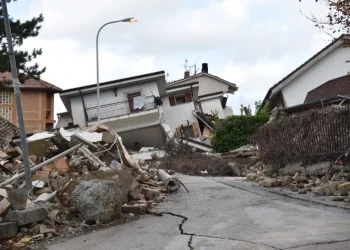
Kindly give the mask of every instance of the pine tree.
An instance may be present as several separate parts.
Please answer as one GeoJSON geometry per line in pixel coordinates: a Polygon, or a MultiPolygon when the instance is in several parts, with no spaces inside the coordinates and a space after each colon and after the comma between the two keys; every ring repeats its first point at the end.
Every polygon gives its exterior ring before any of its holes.
{"type": "MultiPolygon", "coordinates": [[[[41,28],[41,24],[44,20],[43,16],[41,13],[38,17],[34,17],[30,20],[25,21],[15,20],[10,15],[10,24],[11,28],[17,68],[19,75],[20,80],[23,80],[25,74],[33,77],[40,78],[40,75],[45,72],[46,68],[45,67],[40,69],[38,63],[33,63],[33,59],[42,54],[42,49],[34,49],[30,52],[22,50],[20,48],[24,40],[28,38],[38,36],[39,32],[41,28]]],[[[7,40],[5,31],[3,14],[1,5],[0,1],[0,41],[1,45],[0,50],[0,72],[9,72],[11,71],[9,58],[7,46],[7,40]]],[[[9,2],[17,0],[7,0],[8,4],[9,2]]]]}

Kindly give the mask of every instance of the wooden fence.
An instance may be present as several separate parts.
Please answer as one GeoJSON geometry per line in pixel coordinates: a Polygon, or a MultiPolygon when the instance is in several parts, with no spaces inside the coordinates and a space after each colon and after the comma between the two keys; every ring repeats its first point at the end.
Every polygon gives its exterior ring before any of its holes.
{"type": "Polygon", "coordinates": [[[342,106],[337,108],[328,109],[324,111],[320,110],[312,110],[302,114],[296,115],[287,115],[263,126],[253,138],[259,149],[261,159],[268,163],[284,163],[292,161],[296,161],[313,162],[323,160],[334,160],[349,149],[350,145],[350,106],[342,106]]]}

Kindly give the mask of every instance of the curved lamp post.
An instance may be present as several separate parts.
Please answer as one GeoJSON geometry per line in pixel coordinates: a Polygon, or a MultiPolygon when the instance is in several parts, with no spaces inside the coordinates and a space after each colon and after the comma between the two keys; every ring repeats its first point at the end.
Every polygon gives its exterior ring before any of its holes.
{"type": "Polygon", "coordinates": [[[98,43],[99,35],[102,29],[106,26],[110,24],[121,22],[123,22],[134,23],[138,21],[133,18],[132,16],[131,18],[127,18],[115,21],[108,22],[101,26],[97,33],[96,40],[96,61],[97,79],[97,115],[98,125],[100,122],[100,97],[99,80],[99,56],[98,43]]]}

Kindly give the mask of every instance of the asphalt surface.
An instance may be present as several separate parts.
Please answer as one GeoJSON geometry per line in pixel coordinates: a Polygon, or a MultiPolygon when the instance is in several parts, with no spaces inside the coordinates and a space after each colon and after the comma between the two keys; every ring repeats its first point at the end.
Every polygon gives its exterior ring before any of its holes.
{"type": "Polygon", "coordinates": [[[159,206],[158,210],[162,212],[170,212],[160,217],[147,215],[136,221],[87,234],[48,246],[49,250],[91,250],[140,249],[144,250],[153,249],[175,250],[198,249],[202,250],[217,249],[269,250],[274,249],[311,250],[317,249],[324,250],[350,250],[350,211],[295,199],[271,193],[231,179],[211,178],[180,176],[180,178],[190,190],[189,194],[183,189],[177,193],[169,196],[166,201],[159,206]]]}

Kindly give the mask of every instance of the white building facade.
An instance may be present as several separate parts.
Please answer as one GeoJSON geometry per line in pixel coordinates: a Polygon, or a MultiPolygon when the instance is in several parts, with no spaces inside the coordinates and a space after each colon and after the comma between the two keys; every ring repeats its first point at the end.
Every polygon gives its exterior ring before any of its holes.
{"type": "Polygon", "coordinates": [[[349,56],[350,48],[344,48],[342,40],[343,36],[341,36],[311,58],[271,88],[266,95],[264,102],[269,101],[273,108],[275,107],[284,108],[301,104],[303,104],[308,92],[330,80],[336,78],[347,75],[350,70],[350,64],[346,62],[349,61],[349,56]]]}
{"type": "MultiPolygon", "coordinates": [[[[216,112],[221,119],[230,114],[230,108],[226,107],[226,102],[223,96],[228,90],[228,85],[215,79],[210,83],[204,74],[197,78],[195,77],[188,79],[180,84],[166,84],[165,75],[164,71],[152,73],[108,82],[100,83],[100,122],[109,126],[115,130],[122,138],[124,144],[127,148],[137,150],[144,146],[162,146],[168,138],[161,125],[166,123],[177,136],[196,137],[201,137],[201,127],[197,118],[193,113],[196,109],[205,113],[216,112]],[[201,87],[203,81],[203,90],[201,87]]],[[[71,119],[67,118],[67,113],[59,123],[59,127],[67,126],[64,121],[71,121],[83,128],[97,123],[97,113],[96,84],[82,87],[65,90],[59,95],[63,102],[71,119]]],[[[236,88],[233,83],[230,86],[236,88]]]]}

